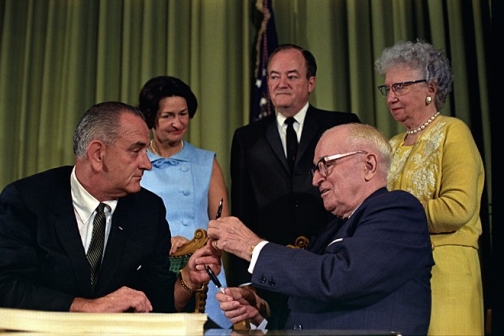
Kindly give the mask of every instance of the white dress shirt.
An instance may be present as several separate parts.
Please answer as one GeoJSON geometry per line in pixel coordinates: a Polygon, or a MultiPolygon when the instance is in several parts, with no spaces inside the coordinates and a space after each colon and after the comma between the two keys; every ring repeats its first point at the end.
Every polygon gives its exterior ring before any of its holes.
{"type": "MultiPolygon", "coordinates": [[[[309,104],[308,102],[297,114],[293,116],[296,121],[293,125],[293,127],[296,132],[297,138],[299,143],[301,138],[304,122],[309,104]]],[[[279,132],[283,147],[285,155],[287,155],[286,140],[286,134],[287,126],[285,123],[286,117],[276,111],[275,111],[277,123],[278,132],[279,132]]]]}
{"type": "MultiPolygon", "coordinates": [[[[96,214],[96,209],[100,203],[97,199],[96,199],[86,190],[84,188],[77,179],[75,173],[75,167],[74,167],[70,177],[72,201],[80,235],[85,252],[87,253],[92,237],[93,225],[93,221],[96,214]]],[[[117,200],[111,200],[102,202],[109,206],[104,209],[106,218],[105,239],[104,248],[102,258],[105,253],[105,250],[110,232],[112,215],[117,205],[117,200]]]]}

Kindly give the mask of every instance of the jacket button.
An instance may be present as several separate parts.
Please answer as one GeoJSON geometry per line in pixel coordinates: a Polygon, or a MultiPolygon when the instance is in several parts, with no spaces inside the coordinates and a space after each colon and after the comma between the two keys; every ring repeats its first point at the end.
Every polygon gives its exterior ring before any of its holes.
{"type": "Polygon", "coordinates": [[[293,329],[296,330],[302,330],[303,329],[302,325],[294,325],[293,329]]]}
{"type": "Polygon", "coordinates": [[[266,277],[263,276],[265,275],[261,275],[259,278],[260,283],[264,284],[266,281],[266,277]]]}
{"type": "Polygon", "coordinates": [[[272,278],[271,278],[268,283],[269,283],[269,285],[273,287],[276,286],[276,281],[272,278]]]}

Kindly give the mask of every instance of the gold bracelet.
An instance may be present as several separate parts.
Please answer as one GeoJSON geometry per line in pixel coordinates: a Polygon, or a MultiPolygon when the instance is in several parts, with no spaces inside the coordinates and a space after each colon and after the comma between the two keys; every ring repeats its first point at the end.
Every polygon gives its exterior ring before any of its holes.
{"type": "Polygon", "coordinates": [[[202,284],[201,288],[199,288],[195,290],[191,289],[184,280],[182,274],[182,269],[181,269],[178,274],[178,277],[183,288],[190,294],[192,294],[196,292],[200,292],[204,290],[204,284],[202,284]]]}

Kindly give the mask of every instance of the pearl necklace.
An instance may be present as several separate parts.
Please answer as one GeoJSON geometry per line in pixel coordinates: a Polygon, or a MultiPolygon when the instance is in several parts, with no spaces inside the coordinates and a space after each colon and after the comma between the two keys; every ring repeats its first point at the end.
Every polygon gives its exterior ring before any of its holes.
{"type": "MultiPolygon", "coordinates": [[[[151,139],[150,144],[150,148],[153,153],[161,157],[164,157],[158,153],[155,148],[154,145],[153,140],[155,139],[151,139]]],[[[171,155],[173,155],[178,153],[183,149],[184,145],[184,141],[182,139],[180,149],[176,152],[171,155]]]]}
{"type": "Polygon", "coordinates": [[[422,125],[416,129],[406,131],[407,134],[412,135],[424,130],[436,117],[441,113],[438,111],[422,125]]]}

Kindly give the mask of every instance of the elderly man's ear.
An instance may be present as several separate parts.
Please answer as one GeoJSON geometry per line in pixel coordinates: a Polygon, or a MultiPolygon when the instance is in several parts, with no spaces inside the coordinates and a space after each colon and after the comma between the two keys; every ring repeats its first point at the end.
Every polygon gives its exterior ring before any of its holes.
{"type": "Polygon", "coordinates": [[[377,169],[377,160],[376,155],[372,154],[367,154],[364,163],[365,161],[365,180],[367,181],[371,180],[376,173],[377,169]]]}
{"type": "Polygon", "coordinates": [[[87,156],[94,170],[98,171],[102,169],[103,165],[103,157],[105,153],[105,146],[103,142],[98,140],[94,140],[89,144],[87,152],[87,156]]]}

